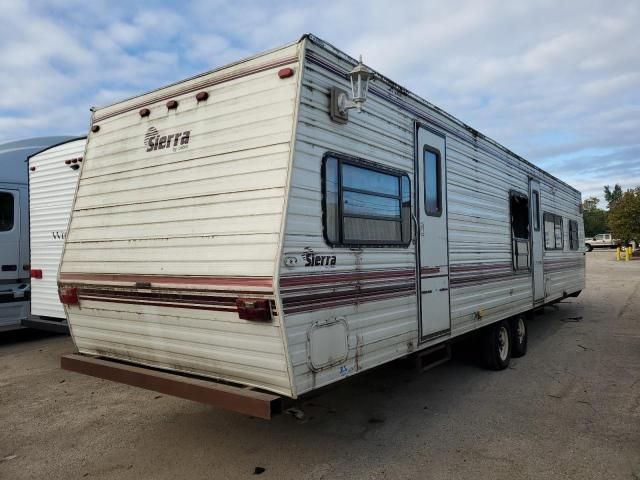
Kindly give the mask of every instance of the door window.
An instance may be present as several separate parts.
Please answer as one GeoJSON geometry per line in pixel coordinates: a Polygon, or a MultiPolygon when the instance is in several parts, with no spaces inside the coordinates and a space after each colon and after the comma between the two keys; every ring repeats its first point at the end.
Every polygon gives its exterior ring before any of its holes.
{"type": "Polygon", "coordinates": [[[430,147],[425,146],[423,158],[424,166],[424,194],[425,214],[432,216],[440,216],[442,212],[441,172],[441,156],[439,151],[430,147]]]}
{"type": "Polygon", "coordinates": [[[533,220],[534,224],[533,226],[535,231],[540,231],[540,210],[539,193],[537,190],[533,190],[533,206],[532,204],[533,212],[533,220]]]}
{"type": "Polygon", "coordinates": [[[0,231],[9,231],[13,229],[14,223],[14,197],[11,193],[7,192],[0,192],[0,231]]]}

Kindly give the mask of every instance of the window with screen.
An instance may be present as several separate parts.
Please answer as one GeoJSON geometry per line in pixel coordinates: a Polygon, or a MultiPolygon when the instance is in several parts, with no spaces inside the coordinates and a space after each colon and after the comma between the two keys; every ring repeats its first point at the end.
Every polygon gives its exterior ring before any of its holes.
{"type": "Polygon", "coordinates": [[[578,250],[579,246],[578,229],[578,225],[577,221],[571,220],[569,222],[569,241],[571,250],[578,250]]]}
{"type": "Polygon", "coordinates": [[[409,177],[404,173],[391,170],[371,162],[335,154],[329,154],[324,157],[323,170],[323,194],[324,232],[327,242],[334,246],[405,246],[410,243],[411,231],[411,219],[410,186],[409,177]]]}
{"type": "Polygon", "coordinates": [[[0,192],[0,231],[8,231],[13,229],[14,223],[14,197],[12,193],[8,192],[0,192]]]}
{"type": "Polygon", "coordinates": [[[559,249],[563,249],[563,221],[561,216],[549,213],[544,213],[544,225],[545,249],[550,250],[559,249]]]}
{"type": "Polygon", "coordinates": [[[441,157],[439,151],[430,147],[425,147],[423,156],[424,184],[424,194],[425,214],[432,216],[440,216],[442,212],[441,177],[441,157]]]}

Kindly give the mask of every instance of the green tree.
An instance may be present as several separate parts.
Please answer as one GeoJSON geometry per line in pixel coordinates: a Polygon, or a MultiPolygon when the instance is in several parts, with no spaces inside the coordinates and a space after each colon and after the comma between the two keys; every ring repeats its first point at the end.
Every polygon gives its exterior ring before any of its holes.
{"type": "Polygon", "coordinates": [[[585,235],[586,238],[590,238],[600,233],[608,232],[607,219],[607,212],[597,207],[600,200],[596,197],[591,197],[583,200],[583,215],[585,235]]]}
{"type": "Polygon", "coordinates": [[[634,189],[630,189],[623,193],[612,205],[609,212],[609,225],[614,236],[624,241],[628,241],[633,239],[640,240],[640,186],[634,189]]]}
{"type": "Polygon", "coordinates": [[[623,193],[622,189],[620,185],[616,183],[612,191],[608,185],[604,186],[604,195],[606,200],[608,204],[608,208],[610,209],[614,203],[622,197],[623,193]]]}

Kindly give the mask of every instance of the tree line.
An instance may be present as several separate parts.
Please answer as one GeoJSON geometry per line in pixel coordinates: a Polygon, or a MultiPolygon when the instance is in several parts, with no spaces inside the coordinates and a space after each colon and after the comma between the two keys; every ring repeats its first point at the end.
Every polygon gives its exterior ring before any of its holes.
{"type": "Polygon", "coordinates": [[[601,200],[596,197],[589,197],[583,201],[583,213],[585,237],[589,238],[601,233],[611,232],[614,237],[623,241],[640,240],[640,186],[624,192],[619,184],[615,184],[613,188],[604,185],[604,195],[608,210],[601,209],[598,205],[601,200]]]}

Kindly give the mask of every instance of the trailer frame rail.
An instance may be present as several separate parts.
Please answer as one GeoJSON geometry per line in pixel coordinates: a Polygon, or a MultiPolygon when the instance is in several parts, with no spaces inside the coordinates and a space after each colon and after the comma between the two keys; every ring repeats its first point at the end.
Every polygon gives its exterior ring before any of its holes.
{"type": "Polygon", "coordinates": [[[270,419],[274,415],[282,412],[282,397],[275,394],[254,390],[249,387],[239,386],[222,383],[212,379],[204,379],[153,369],[149,367],[137,366],[107,359],[79,354],[70,354],[61,356],[61,368],[70,371],[117,382],[211,405],[220,408],[264,419],[270,419]]]}

